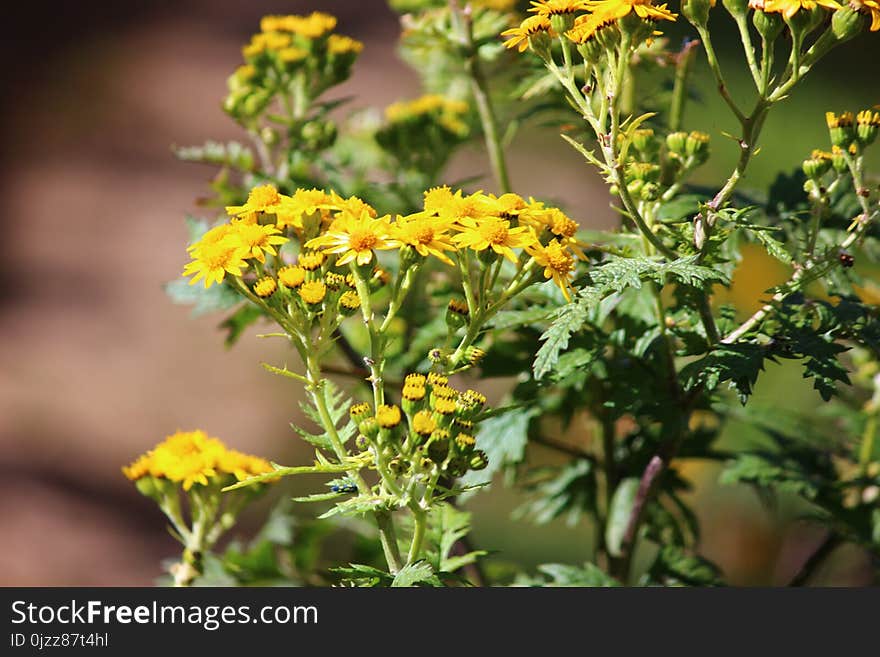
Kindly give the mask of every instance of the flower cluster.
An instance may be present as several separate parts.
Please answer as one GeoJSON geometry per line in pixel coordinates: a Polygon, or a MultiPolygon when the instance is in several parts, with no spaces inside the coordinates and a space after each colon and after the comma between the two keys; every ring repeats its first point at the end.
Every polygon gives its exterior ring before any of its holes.
{"type": "MultiPolygon", "coordinates": [[[[226,208],[232,219],[209,230],[202,238],[188,248],[193,260],[184,267],[184,276],[192,276],[191,284],[203,279],[207,288],[229,276],[240,279],[249,269],[258,277],[251,290],[260,298],[271,297],[278,289],[297,290],[300,299],[310,305],[321,303],[327,290],[343,290],[340,282],[356,286],[345,267],[350,264],[361,267],[374,266],[378,250],[404,250],[413,258],[433,257],[448,265],[454,264],[450,255],[471,251],[488,263],[502,257],[517,265],[525,265],[530,258],[543,269],[545,278],[554,280],[568,297],[577,257],[584,257],[575,235],[579,226],[559,209],[513,194],[497,196],[480,192],[468,195],[442,186],[425,192],[423,210],[391,220],[390,215],[378,216],[376,210],[357,197],[346,198],[319,190],[297,190],[291,197],[280,193],[269,184],[252,189],[245,204],[226,208]],[[297,262],[287,263],[276,248],[287,242],[294,236],[301,246],[297,262]]],[[[350,291],[340,303],[353,304],[355,292],[350,291]]],[[[381,283],[381,270],[374,273],[381,283]]]]}
{"type": "Polygon", "coordinates": [[[137,458],[132,464],[123,468],[123,473],[129,480],[138,481],[144,478],[163,479],[181,485],[184,491],[190,490],[194,485],[207,486],[213,483],[228,483],[231,475],[237,480],[272,472],[272,466],[264,459],[227,448],[219,439],[207,435],[203,430],[179,431],[171,435],[151,450],[137,458]]]}
{"type": "Polygon", "coordinates": [[[547,38],[563,34],[574,44],[583,45],[593,41],[602,41],[598,37],[603,34],[614,40],[619,33],[614,26],[631,31],[638,29],[643,38],[656,34],[652,26],[658,21],[674,21],[678,16],[668,10],[666,4],[655,5],[651,0],[540,0],[531,3],[532,7],[529,11],[535,15],[527,18],[518,26],[505,31],[501,36],[509,38],[504,44],[509,48],[516,48],[521,52],[531,45],[538,52],[546,51],[547,38]]]}
{"type": "Polygon", "coordinates": [[[481,470],[488,465],[486,453],[476,448],[475,432],[486,403],[485,395],[473,390],[460,391],[450,385],[447,377],[432,372],[426,375],[415,373],[406,376],[401,393],[401,406],[385,404],[374,407],[367,403],[358,403],[351,407],[350,414],[360,433],[358,443],[361,448],[372,452],[376,461],[381,463],[386,459],[389,472],[400,479],[435,485],[440,477],[457,478],[472,470],[481,470]]]}
{"type": "Polygon", "coordinates": [[[238,68],[228,80],[230,94],[224,104],[225,110],[238,119],[258,116],[280,91],[296,86],[299,92],[311,98],[317,97],[322,91],[348,78],[354,62],[364,45],[355,39],[334,32],[337,20],[334,16],[319,11],[309,15],[265,16],[260,23],[261,29],[242,50],[245,63],[238,68]]]}

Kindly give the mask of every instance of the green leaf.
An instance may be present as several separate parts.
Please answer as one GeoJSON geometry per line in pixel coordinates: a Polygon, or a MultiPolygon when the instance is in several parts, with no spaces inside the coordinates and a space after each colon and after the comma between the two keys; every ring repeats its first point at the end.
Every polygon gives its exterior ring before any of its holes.
{"type": "Polygon", "coordinates": [[[550,577],[550,581],[544,585],[559,587],[616,587],[621,585],[596,565],[588,562],[582,567],[555,563],[543,564],[538,566],[539,571],[550,577]]]}
{"type": "Polygon", "coordinates": [[[621,480],[612,497],[606,529],[605,539],[609,554],[614,557],[618,557],[622,555],[623,542],[628,528],[634,503],[639,487],[640,482],[638,478],[632,477],[621,480]]]}
{"type": "Polygon", "coordinates": [[[257,306],[249,303],[243,305],[234,313],[228,317],[220,324],[220,328],[227,331],[225,342],[225,347],[232,347],[237,341],[245,329],[263,316],[263,310],[257,306]]]}
{"type": "Polygon", "coordinates": [[[440,583],[434,574],[433,569],[429,563],[425,561],[419,561],[405,566],[395,575],[390,587],[410,587],[424,583],[439,587],[440,583]]]}
{"type": "Polygon", "coordinates": [[[345,583],[360,587],[367,587],[388,586],[393,582],[394,578],[390,573],[371,566],[360,564],[349,564],[349,567],[333,567],[329,569],[332,572],[341,575],[345,583]]]}
{"type": "Polygon", "coordinates": [[[461,478],[461,484],[470,485],[490,480],[495,473],[506,467],[522,461],[528,439],[528,429],[531,421],[541,410],[533,407],[515,409],[502,415],[491,417],[481,422],[476,438],[477,444],[486,452],[488,459],[488,467],[480,471],[471,471],[461,478]]]}
{"type": "Polygon", "coordinates": [[[686,365],[679,373],[685,390],[691,390],[702,384],[707,391],[713,391],[721,382],[730,381],[738,392],[742,404],[750,396],[759,374],[762,370],[766,354],[763,347],[750,343],[741,342],[733,344],[717,346],[714,350],[702,358],[686,365]]]}
{"type": "Polygon", "coordinates": [[[534,498],[516,510],[516,517],[529,517],[538,524],[544,524],[564,515],[569,526],[574,526],[586,515],[595,509],[597,484],[593,464],[586,459],[576,459],[563,466],[551,469],[549,478],[540,471],[536,472],[538,482],[528,486],[530,492],[534,498]]]}
{"type": "MultiPolygon", "coordinates": [[[[322,384],[325,388],[329,416],[337,430],[338,437],[344,446],[356,433],[356,426],[349,416],[348,412],[352,403],[350,398],[331,381],[327,379],[322,384]]],[[[315,434],[295,425],[290,425],[304,440],[317,447],[328,450],[332,450],[332,443],[327,432],[315,434]]],[[[300,402],[300,406],[306,416],[319,427],[324,426],[319,412],[310,398],[300,402]]]]}
{"type": "Polygon", "coordinates": [[[819,493],[819,487],[813,473],[798,461],[783,454],[774,454],[767,452],[740,454],[721,474],[719,480],[722,484],[747,483],[763,489],[770,489],[798,495],[811,500],[816,498],[819,493]]]}
{"type": "Polygon", "coordinates": [[[227,492],[259,483],[276,480],[281,477],[302,474],[324,474],[346,472],[359,470],[365,466],[365,462],[352,459],[343,463],[335,464],[317,464],[310,466],[301,466],[287,467],[272,463],[273,471],[268,473],[253,476],[223,488],[221,492],[227,492]]]}
{"type": "Polygon", "coordinates": [[[653,580],[668,586],[673,585],[704,586],[716,586],[723,585],[720,571],[716,565],[701,557],[689,554],[677,546],[671,545],[665,545],[659,551],[650,571],[650,575],[653,580]]]}
{"type": "Polygon", "coordinates": [[[192,315],[196,316],[216,312],[229,310],[242,302],[241,296],[235,290],[224,283],[213,285],[206,289],[201,282],[191,285],[189,279],[181,278],[168,283],[163,287],[166,293],[173,303],[181,305],[193,305],[192,315]]]}
{"type": "Polygon", "coordinates": [[[663,204],[660,208],[657,214],[657,218],[662,222],[667,223],[677,223],[687,219],[699,213],[701,204],[707,199],[703,196],[694,194],[679,195],[673,200],[663,204]]]}

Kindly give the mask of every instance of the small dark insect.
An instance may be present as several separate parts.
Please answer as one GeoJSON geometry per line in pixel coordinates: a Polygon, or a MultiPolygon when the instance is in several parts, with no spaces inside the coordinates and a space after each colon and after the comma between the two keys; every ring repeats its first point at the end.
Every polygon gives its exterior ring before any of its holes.
{"type": "Polygon", "coordinates": [[[335,493],[353,493],[357,492],[357,486],[353,484],[335,484],[330,486],[330,490],[335,493]]]}
{"type": "Polygon", "coordinates": [[[846,268],[850,268],[854,265],[855,259],[853,255],[842,250],[839,254],[839,260],[842,266],[846,268]]]}

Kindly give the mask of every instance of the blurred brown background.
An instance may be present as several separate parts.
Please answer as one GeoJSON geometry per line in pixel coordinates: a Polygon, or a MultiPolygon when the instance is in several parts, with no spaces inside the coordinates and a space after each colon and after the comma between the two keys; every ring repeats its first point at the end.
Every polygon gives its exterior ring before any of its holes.
{"type": "MultiPolygon", "coordinates": [[[[340,16],[340,30],[367,43],[352,80],[333,95],[357,95],[355,106],[383,106],[399,97],[419,94],[417,76],[396,59],[397,19],[381,0],[319,1],[184,0],[177,2],[79,2],[17,8],[3,45],[6,80],[2,103],[0,318],[0,585],[150,585],[160,572],[159,561],[177,551],[160,515],[122,476],[118,468],[174,430],[201,427],[237,447],[286,463],[304,457],[286,424],[296,415],[295,389],[261,371],[259,360],[283,362],[287,355],[275,344],[247,335],[233,351],[224,350],[215,317],[190,318],[188,308],[171,305],[160,285],[177,276],[185,260],[183,217],[211,175],[211,169],[175,161],[168,147],[241,136],[219,108],[227,74],[240,63],[240,49],[264,14],[325,10],[340,16]]],[[[713,473],[699,470],[707,555],[718,560],[736,584],[785,582],[817,537],[763,511],[748,492],[715,489],[713,473]]],[[[562,198],[582,224],[607,227],[613,219],[598,181],[552,131],[532,131],[519,138],[511,156],[514,185],[520,193],[562,198]]],[[[854,68],[856,47],[828,63],[808,85],[806,111],[777,115],[768,126],[767,144],[791,142],[793,133],[804,140],[803,154],[787,152],[785,162],[758,158],[756,181],[774,168],[790,168],[813,147],[824,145],[822,117],[829,88],[845,109],[880,101],[874,75],[854,68]]],[[[508,520],[515,498],[508,493],[475,498],[476,539],[512,562],[583,561],[583,532],[553,526],[539,531],[508,520]],[[527,546],[518,534],[529,531],[527,546]]],[[[864,562],[856,555],[843,555],[833,575],[837,583],[860,582],[864,562]]],[[[455,164],[456,173],[473,174],[488,170],[480,152],[466,152],[455,164]]],[[[711,102],[693,116],[694,127],[716,132],[727,125],[713,120],[711,102]]],[[[788,392],[805,388],[794,376],[781,375],[788,392]]]]}

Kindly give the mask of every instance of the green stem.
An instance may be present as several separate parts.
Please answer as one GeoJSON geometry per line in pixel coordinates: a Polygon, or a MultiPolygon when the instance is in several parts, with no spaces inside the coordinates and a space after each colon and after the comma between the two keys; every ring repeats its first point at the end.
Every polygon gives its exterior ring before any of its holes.
{"type": "Polygon", "coordinates": [[[451,15],[460,41],[465,52],[465,69],[470,79],[471,92],[475,101],[482,126],[486,146],[496,183],[501,193],[509,193],[511,189],[507,168],[498,128],[498,122],[488,89],[488,85],[480,64],[478,52],[473,40],[472,23],[470,17],[465,15],[457,0],[450,0],[451,15]]]}
{"type": "Polygon", "coordinates": [[[413,535],[407,558],[407,564],[412,564],[418,561],[425,534],[427,524],[426,519],[426,512],[416,506],[412,510],[414,522],[414,528],[413,535]]]}
{"type": "Polygon", "coordinates": [[[720,94],[731,110],[737,117],[741,121],[745,120],[745,116],[730,95],[707,29],[703,26],[696,26],[705,50],[710,68],[715,78],[718,89],[720,94]]]}
{"type": "Polygon", "coordinates": [[[749,69],[751,73],[756,89],[760,92],[762,85],[762,76],[757,64],[754,47],[752,43],[746,16],[745,14],[739,14],[735,17],[741,41],[746,57],[749,69]]]}

